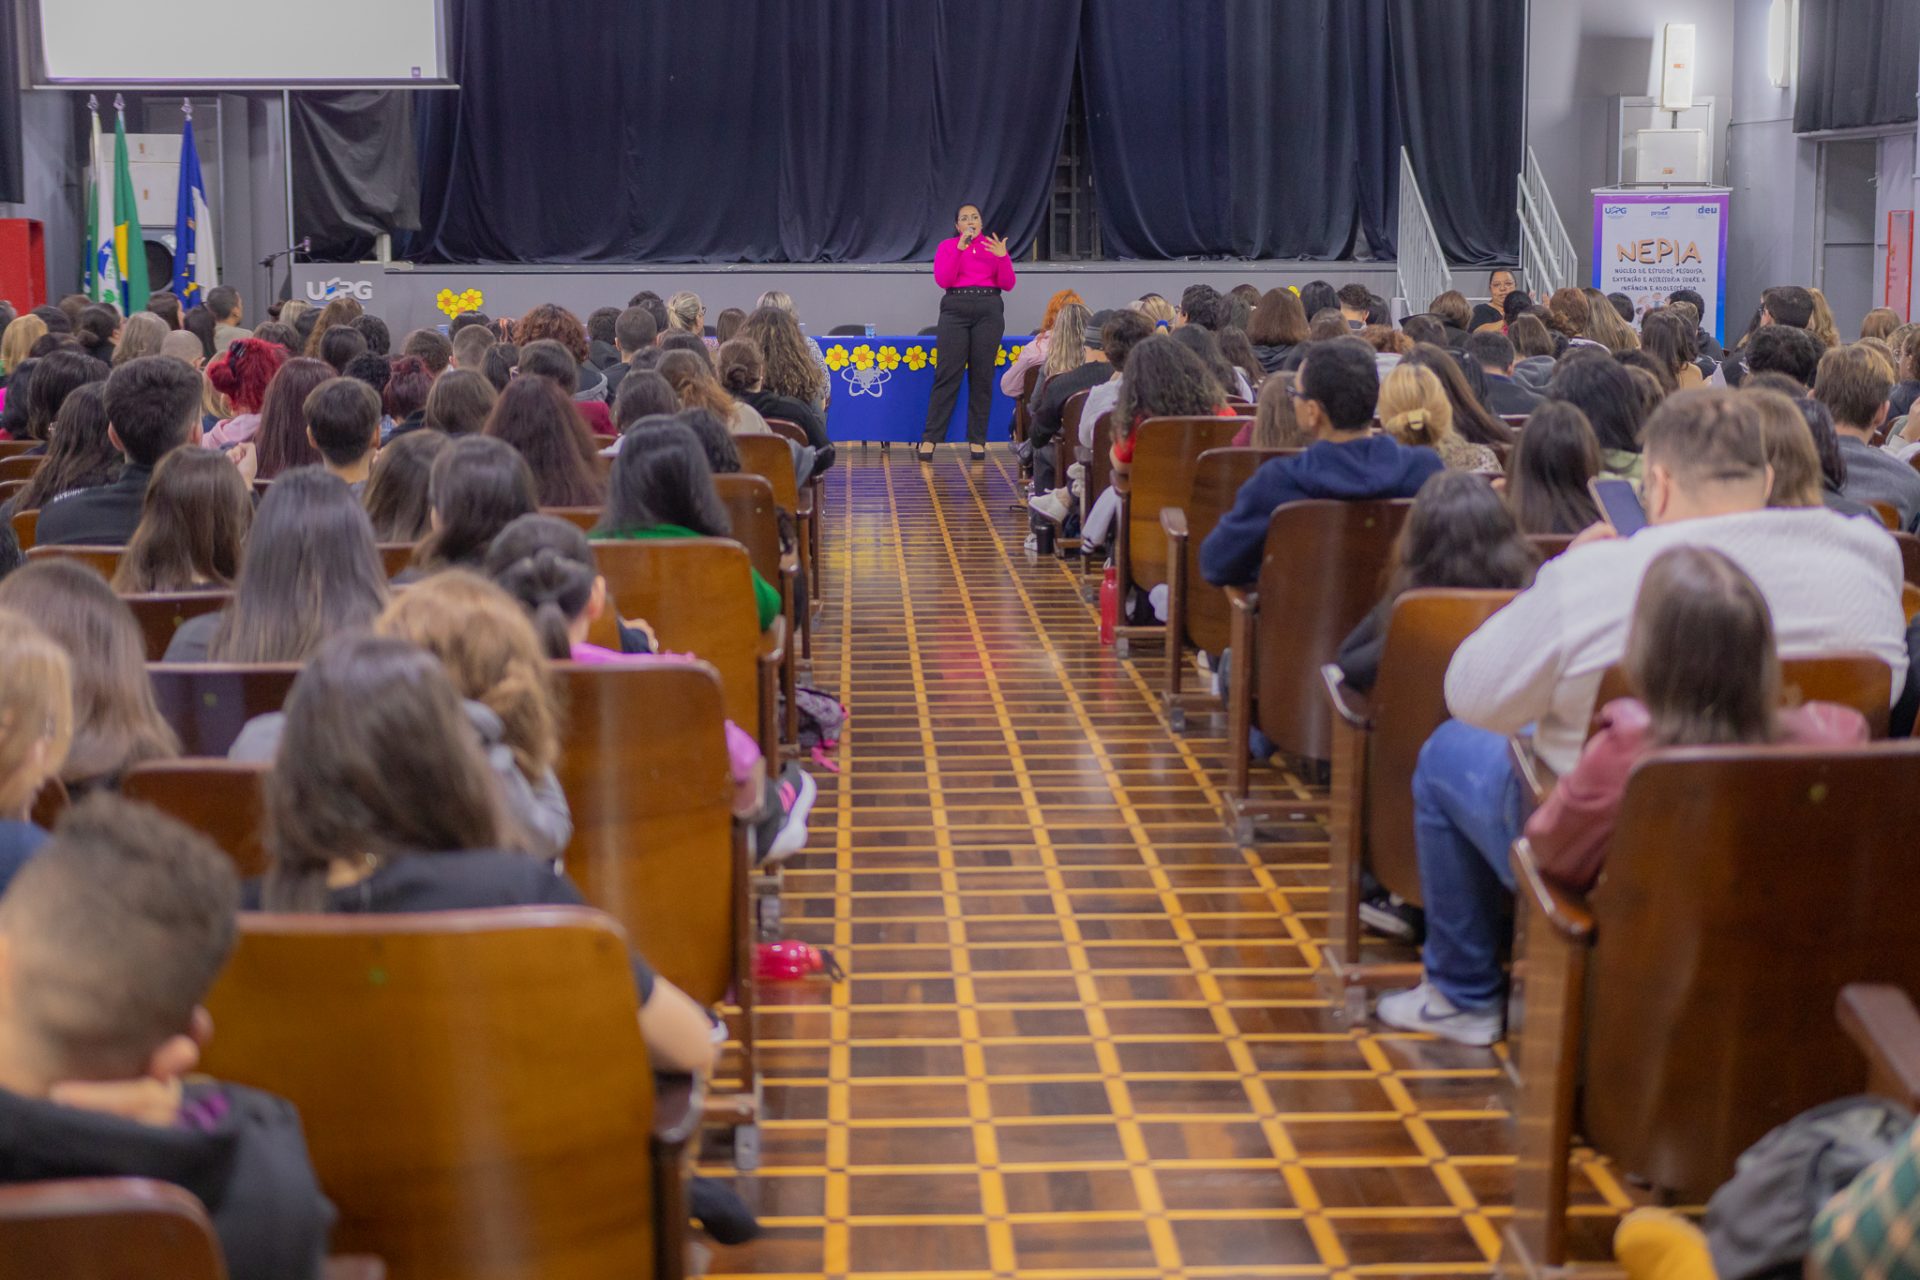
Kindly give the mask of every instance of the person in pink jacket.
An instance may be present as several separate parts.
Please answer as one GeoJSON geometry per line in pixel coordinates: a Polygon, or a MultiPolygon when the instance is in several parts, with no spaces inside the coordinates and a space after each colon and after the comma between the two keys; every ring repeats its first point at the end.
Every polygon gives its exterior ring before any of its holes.
{"type": "Polygon", "coordinates": [[[1016,278],[1004,237],[982,235],[982,216],[976,205],[966,204],[959,209],[955,223],[957,235],[940,243],[934,260],[934,280],[944,291],[937,327],[937,369],[919,459],[931,462],[937,445],[945,436],[958,398],[960,376],[968,373],[968,437],[972,459],[983,460],[992,393],[994,364],[1005,329],[1002,294],[1014,288],[1016,278]]]}

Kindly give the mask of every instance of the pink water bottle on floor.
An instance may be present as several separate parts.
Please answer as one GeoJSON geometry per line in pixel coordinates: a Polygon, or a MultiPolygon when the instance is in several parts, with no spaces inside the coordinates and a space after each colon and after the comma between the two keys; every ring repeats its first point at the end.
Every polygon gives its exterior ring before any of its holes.
{"type": "Polygon", "coordinates": [[[1099,592],[1100,641],[1103,646],[1112,646],[1115,641],[1118,616],[1119,598],[1116,567],[1110,564],[1105,568],[1099,592]]]}

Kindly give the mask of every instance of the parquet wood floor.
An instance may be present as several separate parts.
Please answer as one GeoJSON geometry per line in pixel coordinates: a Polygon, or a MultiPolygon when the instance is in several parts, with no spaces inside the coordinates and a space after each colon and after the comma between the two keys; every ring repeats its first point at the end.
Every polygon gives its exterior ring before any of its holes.
{"type": "MultiPolygon", "coordinates": [[[[974,466],[950,449],[924,469],[904,450],[853,447],[831,475],[824,608],[815,645],[814,683],[839,691],[853,713],[836,776],[823,774],[810,849],[789,864],[785,932],[831,950],[849,976],[768,990],[760,1014],[766,1082],[763,1168],[733,1181],[767,1228],[761,1240],[717,1255],[713,1275],[1120,1280],[1195,1277],[1485,1275],[1513,1193],[1511,1089],[1497,1055],[1340,1021],[1313,985],[1326,905],[1325,831],[1308,821],[1250,849],[1236,848],[1218,814],[1226,748],[1219,716],[1170,732],[1146,672],[1098,645],[1096,615],[1074,569],[1023,553],[1010,458],[1002,447],[974,466]]],[[[1574,1185],[1581,1252],[1598,1258],[1628,1194],[1604,1168],[1583,1162],[1574,1185]]],[[[1297,779],[1273,775],[1271,785],[1308,795],[1297,779]]]]}

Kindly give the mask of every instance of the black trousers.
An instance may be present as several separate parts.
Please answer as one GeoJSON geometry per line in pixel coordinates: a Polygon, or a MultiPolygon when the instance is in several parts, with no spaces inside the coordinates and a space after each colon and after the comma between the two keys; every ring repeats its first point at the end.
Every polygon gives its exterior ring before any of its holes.
{"type": "Polygon", "coordinates": [[[925,442],[936,443],[943,440],[958,399],[960,378],[964,372],[968,381],[968,408],[967,433],[970,444],[985,445],[988,427],[996,359],[1005,327],[1002,295],[997,291],[989,293],[949,293],[943,297],[937,324],[937,368],[924,435],[925,442]]]}

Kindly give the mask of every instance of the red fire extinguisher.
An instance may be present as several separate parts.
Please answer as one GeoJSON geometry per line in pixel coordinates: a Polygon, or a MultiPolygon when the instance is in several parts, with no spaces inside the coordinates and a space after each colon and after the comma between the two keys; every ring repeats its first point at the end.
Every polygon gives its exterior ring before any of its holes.
{"type": "Polygon", "coordinates": [[[1119,596],[1116,567],[1110,564],[1104,570],[1099,595],[1100,643],[1105,646],[1112,646],[1115,641],[1118,618],[1119,596]]]}

